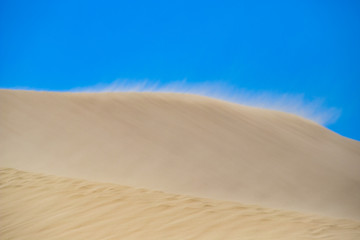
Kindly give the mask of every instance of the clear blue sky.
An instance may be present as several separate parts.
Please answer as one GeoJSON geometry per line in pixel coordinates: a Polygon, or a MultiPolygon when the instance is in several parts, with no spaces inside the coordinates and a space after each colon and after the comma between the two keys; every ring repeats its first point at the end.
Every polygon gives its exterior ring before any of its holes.
{"type": "Polygon", "coordinates": [[[128,79],[135,82],[145,79],[163,84],[186,79],[187,84],[220,82],[234,89],[245,89],[249,91],[265,91],[277,94],[304,94],[305,101],[319,98],[324,100],[324,107],[340,109],[341,114],[337,121],[326,126],[345,136],[360,140],[360,2],[347,0],[251,1],[109,1],[72,0],[52,1],[42,1],[0,0],[0,88],[20,88],[62,91],[74,88],[110,83],[117,79],[128,79]]]}

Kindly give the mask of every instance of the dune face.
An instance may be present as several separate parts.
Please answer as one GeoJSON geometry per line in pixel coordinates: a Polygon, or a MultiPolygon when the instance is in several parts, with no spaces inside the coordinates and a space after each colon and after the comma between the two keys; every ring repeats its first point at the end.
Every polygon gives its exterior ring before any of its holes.
{"type": "Polygon", "coordinates": [[[253,204],[276,208],[300,211],[335,217],[360,219],[360,143],[343,137],[312,122],[293,115],[279,112],[252,108],[204,97],[183,94],[147,93],[60,93],[0,90],[0,166],[67,177],[77,178],[159,190],[173,193],[253,204]]]}
{"type": "Polygon", "coordinates": [[[354,240],[360,238],[360,223],[351,220],[326,218],[313,215],[306,215],[294,212],[281,211],[236,203],[191,197],[110,184],[96,183],[83,180],[64,178],[31,173],[9,169],[0,169],[0,213],[3,218],[0,225],[1,239],[25,239],[34,240],[45,239],[49,240],[62,239],[83,240],[114,239],[206,239],[258,239],[295,240],[328,239],[354,240]]]}

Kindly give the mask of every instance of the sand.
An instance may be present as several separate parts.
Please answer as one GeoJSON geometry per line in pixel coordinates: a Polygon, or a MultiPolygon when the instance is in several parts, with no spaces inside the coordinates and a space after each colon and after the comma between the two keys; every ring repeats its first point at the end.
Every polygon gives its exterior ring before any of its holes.
{"type": "Polygon", "coordinates": [[[0,165],[3,169],[1,175],[1,211],[2,219],[0,235],[7,239],[225,239],[359,239],[360,205],[360,143],[341,136],[311,121],[287,113],[247,107],[209,98],[186,94],[154,93],[64,93],[0,90],[0,165]]]}
{"type": "Polygon", "coordinates": [[[25,172],[12,169],[1,169],[1,186],[0,212],[3,217],[0,229],[2,239],[80,239],[222,239],[307,239],[360,239],[360,223],[351,220],[326,218],[313,215],[306,215],[294,212],[282,211],[237,203],[198,198],[181,195],[167,194],[162,192],[110,184],[98,183],[81,180],[25,172]]]}

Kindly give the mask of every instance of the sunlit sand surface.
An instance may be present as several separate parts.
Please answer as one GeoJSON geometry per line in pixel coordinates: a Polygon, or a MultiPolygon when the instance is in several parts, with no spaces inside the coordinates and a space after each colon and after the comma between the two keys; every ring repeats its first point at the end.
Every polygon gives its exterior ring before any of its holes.
{"type": "Polygon", "coordinates": [[[62,93],[0,90],[0,158],[1,176],[0,208],[1,212],[0,239],[360,239],[360,143],[341,136],[311,121],[285,113],[247,107],[196,95],[161,93],[62,93]]]}
{"type": "Polygon", "coordinates": [[[349,220],[328,218],[292,212],[271,209],[231,202],[214,200],[166,193],[111,184],[97,183],[87,181],[25,172],[12,169],[1,169],[1,188],[0,211],[2,216],[1,231],[1,239],[121,239],[305,239],[360,239],[360,223],[349,220]]]}

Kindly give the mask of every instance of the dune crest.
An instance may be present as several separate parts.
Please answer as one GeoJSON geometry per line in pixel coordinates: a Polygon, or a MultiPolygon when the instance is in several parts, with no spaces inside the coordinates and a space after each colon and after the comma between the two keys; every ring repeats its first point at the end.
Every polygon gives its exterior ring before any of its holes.
{"type": "Polygon", "coordinates": [[[274,111],[252,108],[204,97],[185,94],[154,93],[62,93],[0,90],[0,110],[2,115],[0,125],[0,166],[67,177],[87,179],[93,181],[107,182],[159,190],[179,194],[187,194],[202,197],[235,201],[243,203],[308,212],[337,217],[360,219],[360,143],[343,137],[308,120],[292,115],[274,111]]]}

